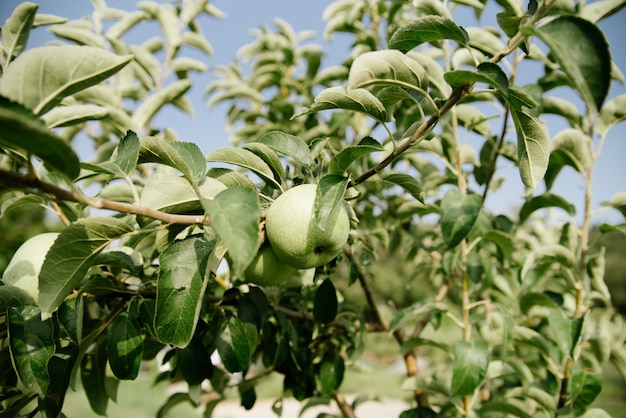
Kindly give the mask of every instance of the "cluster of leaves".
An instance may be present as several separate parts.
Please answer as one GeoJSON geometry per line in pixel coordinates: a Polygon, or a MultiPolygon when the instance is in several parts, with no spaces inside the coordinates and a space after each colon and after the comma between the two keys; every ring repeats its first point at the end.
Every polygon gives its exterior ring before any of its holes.
{"type": "MultiPolygon", "coordinates": [[[[386,332],[399,343],[407,370],[405,389],[414,403],[405,416],[603,416],[598,409],[589,409],[602,387],[602,367],[611,360],[626,377],[625,325],[613,309],[604,278],[604,250],[590,250],[592,169],[608,129],[625,118],[626,94],[606,101],[612,78],[624,81],[596,22],[624,7],[621,1],[605,0],[585,6],[531,2],[526,10],[516,1],[499,1],[498,28],[461,27],[451,18],[454,7],[471,7],[479,18],[486,3],[463,0],[446,5],[438,1],[339,0],[326,9],[326,38],[345,32],[354,37],[352,52],[342,64],[322,69],[323,47],[309,45],[282,20],[255,33],[256,41],[239,51],[252,65],[248,76],[237,63],[217,70],[218,80],[209,86],[210,103],[228,102],[234,145],[203,154],[195,143],[179,141],[173,130],[153,127],[154,116],[168,103],[190,113],[188,71],[205,71],[205,65],[182,55],[183,45],[211,53],[196,19],[202,14],[221,15],[207,0],[188,0],[171,5],[142,1],[134,13],[112,9],[99,0],[90,19],[68,22],[59,17],[37,14],[37,5],[26,2],[17,7],[2,28],[2,76],[0,88],[0,191],[11,197],[3,206],[3,214],[27,203],[49,208],[66,225],[48,252],[39,275],[36,298],[16,286],[0,286],[2,412],[9,415],[37,411],[52,417],[61,414],[64,396],[79,375],[93,411],[104,415],[120,380],[137,378],[141,362],[154,360],[160,352],[167,369],[157,379],[188,382],[189,393],[174,395],[164,403],[162,414],[180,402],[204,403],[206,417],[235,386],[246,409],[255,406],[255,384],[271,372],[284,376],[284,393],[313,405],[335,401],[344,416],[351,417],[362,398],[349,405],[340,391],[345,370],[359,360],[366,332],[386,332]],[[263,211],[284,190],[301,183],[319,183],[318,221],[344,198],[348,200],[355,224],[344,253],[332,262],[274,289],[246,285],[243,273],[263,243],[263,211]],[[516,218],[492,213],[483,206],[488,193],[498,189],[497,168],[502,158],[515,165],[529,193],[516,218]],[[550,191],[555,180],[567,165],[585,180],[583,225],[576,224],[572,202],[550,191]],[[379,287],[384,275],[398,275],[404,286],[419,286],[415,297],[392,301],[395,311],[386,311],[386,295],[379,287]],[[31,28],[49,24],[51,31],[72,44],[25,49],[31,28]],[[144,21],[154,21],[162,33],[138,46],[120,39],[134,26],[144,21]],[[76,135],[88,135],[97,147],[92,161],[80,162],[71,144],[76,135]],[[532,60],[542,63],[545,71],[528,85],[515,85],[521,67],[532,60]],[[547,207],[564,211],[572,218],[561,225],[548,225],[536,212],[547,207]],[[568,125],[550,140],[540,115],[556,114],[568,125]],[[564,85],[579,94],[584,110],[549,92],[564,85]],[[534,188],[543,180],[546,192],[534,195],[534,188]],[[476,147],[460,141],[464,135],[476,140],[476,147]],[[111,216],[94,213],[95,208],[113,211],[111,216]],[[91,197],[84,190],[95,185],[98,193],[91,197]],[[418,359],[429,365],[420,371],[418,359]]],[[[626,201],[620,193],[609,204],[624,213],[626,201]]],[[[626,233],[623,225],[602,225],[601,232],[626,233]]]]}

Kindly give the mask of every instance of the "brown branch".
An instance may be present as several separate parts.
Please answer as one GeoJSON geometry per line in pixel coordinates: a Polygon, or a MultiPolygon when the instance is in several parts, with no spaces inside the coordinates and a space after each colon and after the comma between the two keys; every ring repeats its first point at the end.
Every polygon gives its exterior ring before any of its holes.
{"type": "Polygon", "coordinates": [[[340,392],[336,392],[333,394],[333,398],[337,404],[341,412],[345,418],[356,418],[356,416],[353,408],[346,400],[344,395],[340,392]]]}
{"type": "Polygon", "coordinates": [[[35,189],[45,193],[50,196],[55,200],[79,203],[98,209],[105,209],[117,212],[131,214],[148,217],[169,224],[202,224],[207,222],[203,215],[188,215],[170,214],[154,210],[141,205],[129,204],[98,198],[89,197],[82,194],[64,189],[43,181],[41,179],[31,176],[25,176],[10,171],[0,170],[0,181],[30,189],[35,189]]]}
{"type": "MultiPolygon", "coordinates": [[[[367,272],[361,263],[357,262],[350,248],[346,246],[345,251],[346,256],[357,269],[357,277],[366,297],[373,319],[371,326],[371,331],[389,331],[389,324],[383,320],[382,316],[374,298],[374,293],[369,283],[367,272]]],[[[414,350],[409,350],[403,355],[407,377],[414,377],[419,376],[420,372],[417,361],[417,357],[414,350]]],[[[416,402],[421,406],[428,406],[428,398],[426,393],[421,390],[416,390],[414,394],[416,402]]],[[[401,329],[396,329],[392,334],[400,346],[407,340],[401,329]]]]}

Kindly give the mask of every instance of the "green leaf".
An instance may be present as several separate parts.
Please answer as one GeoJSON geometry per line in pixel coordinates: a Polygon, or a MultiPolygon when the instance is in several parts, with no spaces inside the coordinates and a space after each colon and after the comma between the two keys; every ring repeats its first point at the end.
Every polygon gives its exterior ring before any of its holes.
{"type": "Polygon", "coordinates": [[[602,224],[599,228],[600,232],[604,233],[613,232],[619,232],[625,235],[626,235],[626,224],[612,225],[606,224],[602,224]]]}
{"type": "Polygon", "coordinates": [[[494,401],[496,400],[483,403],[480,408],[480,412],[485,412],[488,417],[490,415],[493,416],[499,415],[504,416],[514,416],[520,418],[532,418],[530,415],[519,407],[505,401],[494,401]]]}
{"type": "Polygon", "coordinates": [[[320,364],[319,375],[321,390],[322,394],[329,396],[333,394],[340,386],[344,378],[345,366],[344,360],[340,355],[334,354],[330,354],[325,357],[320,364]]]}
{"type": "Polygon", "coordinates": [[[206,157],[206,161],[211,162],[221,162],[236,165],[250,170],[256,174],[269,184],[278,189],[281,189],[280,185],[274,177],[274,173],[266,162],[261,158],[249,150],[233,147],[225,147],[216,150],[210,153],[206,157]]]}
{"type": "Polygon", "coordinates": [[[336,318],[338,311],[338,301],[335,287],[330,279],[325,279],[319,286],[316,291],[315,296],[313,312],[315,320],[324,324],[330,324],[336,318]]]}
{"type": "Polygon", "coordinates": [[[6,54],[8,61],[22,52],[26,46],[33,23],[39,6],[30,2],[23,2],[16,7],[2,26],[2,46],[6,54]]]}
{"type": "Polygon", "coordinates": [[[93,411],[98,414],[105,416],[108,404],[109,397],[107,391],[107,386],[112,378],[106,376],[107,362],[106,344],[99,344],[94,351],[86,353],[81,362],[81,381],[86,396],[93,411]]]}
{"type": "Polygon", "coordinates": [[[585,4],[579,12],[579,16],[593,23],[596,23],[601,20],[612,15],[617,12],[623,9],[626,4],[626,0],[600,0],[585,4]]]}
{"type": "Polygon", "coordinates": [[[550,148],[549,136],[545,125],[536,118],[520,110],[513,109],[511,113],[515,126],[517,134],[518,156],[520,175],[523,183],[533,190],[546,173],[549,161],[549,146],[550,148]]]}
{"type": "Polygon", "coordinates": [[[313,157],[308,147],[304,141],[298,137],[279,131],[271,131],[264,134],[258,141],[258,142],[266,145],[277,152],[292,158],[297,162],[308,168],[313,163],[313,157]]]}
{"type": "Polygon", "coordinates": [[[563,353],[570,358],[576,359],[576,349],[581,339],[584,322],[586,316],[571,319],[565,318],[558,310],[550,310],[548,317],[550,326],[556,342],[560,347],[563,353]]]}
{"type": "Polygon", "coordinates": [[[605,138],[607,133],[612,126],[625,120],[626,120],[626,94],[622,94],[605,103],[600,112],[600,114],[596,125],[598,134],[603,138],[605,138]]]}
{"type": "Polygon", "coordinates": [[[168,213],[197,213],[202,210],[202,206],[199,195],[206,199],[212,199],[220,192],[226,188],[224,184],[218,180],[211,178],[207,178],[196,190],[186,179],[172,173],[171,171],[159,170],[149,179],[143,189],[141,197],[141,203],[146,207],[168,213]]]}
{"type": "Polygon", "coordinates": [[[382,176],[383,181],[392,183],[397,185],[401,187],[411,194],[415,199],[422,203],[425,203],[425,194],[422,188],[413,175],[401,173],[390,173],[382,176]]]}
{"type": "Polygon", "coordinates": [[[128,131],[125,137],[121,139],[117,149],[117,156],[114,163],[127,175],[130,175],[134,170],[138,162],[140,146],[140,142],[135,132],[131,131],[128,131]]]}
{"type": "Polygon", "coordinates": [[[430,302],[424,303],[420,301],[398,311],[394,316],[389,326],[391,332],[392,332],[407,322],[431,313],[443,313],[448,312],[448,307],[443,303],[430,302]]]}
{"type": "Polygon", "coordinates": [[[263,143],[255,142],[244,144],[243,148],[252,152],[265,161],[272,171],[273,171],[275,180],[282,184],[285,179],[285,172],[279,157],[273,149],[263,143]]]}
{"type": "Polygon", "coordinates": [[[334,155],[329,164],[330,172],[336,174],[343,174],[352,163],[363,156],[376,152],[384,151],[384,147],[376,140],[368,136],[362,139],[357,145],[349,146],[344,148],[334,155]]]}
{"type": "Polygon", "coordinates": [[[460,341],[455,345],[454,360],[452,370],[452,374],[451,391],[454,396],[471,396],[482,382],[486,375],[489,358],[489,355],[487,343],[483,341],[472,342],[464,341],[460,341]]]}
{"type": "Polygon", "coordinates": [[[59,106],[52,109],[41,117],[48,128],[52,129],[53,128],[70,126],[91,120],[97,120],[105,118],[109,113],[106,108],[92,104],[76,104],[78,105],[59,106]]]}
{"type": "Polygon", "coordinates": [[[125,380],[134,380],[138,374],[143,352],[142,328],[137,318],[127,312],[122,312],[115,317],[110,326],[108,340],[108,351],[109,362],[112,372],[118,379],[125,380]]]}
{"type": "Polygon", "coordinates": [[[106,39],[119,39],[129,30],[142,21],[146,19],[146,15],[144,12],[137,10],[130,12],[126,13],[123,17],[111,25],[105,34],[106,39]]]}
{"type": "Polygon", "coordinates": [[[328,220],[335,210],[338,210],[338,206],[344,204],[343,197],[346,190],[348,180],[346,177],[330,174],[321,178],[316,189],[315,206],[315,217],[318,227],[322,230],[324,230],[328,220]]]}
{"type": "MultiPolygon", "coordinates": [[[[528,281],[527,274],[530,278],[529,272],[540,267],[557,263],[567,268],[572,269],[576,267],[576,260],[572,251],[562,245],[554,244],[546,244],[531,252],[526,259],[522,268],[520,275],[523,284],[528,281]]],[[[525,285],[530,289],[535,283],[526,283],[525,285]]]]}
{"type": "Polygon", "coordinates": [[[25,108],[4,98],[0,97],[0,133],[0,145],[12,148],[20,148],[42,159],[49,167],[62,173],[71,179],[77,178],[80,170],[79,159],[70,146],[52,131],[46,128],[40,120],[25,108]]]}
{"type": "Polygon", "coordinates": [[[576,416],[580,416],[586,412],[589,406],[591,406],[602,390],[603,382],[603,375],[586,370],[575,369],[571,378],[571,387],[572,407],[576,416]]]}
{"type": "Polygon", "coordinates": [[[30,295],[25,291],[17,286],[9,285],[3,284],[5,285],[0,286],[0,315],[6,313],[9,308],[15,307],[19,307],[27,305],[35,305],[36,303],[30,295]]]}
{"type": "Polygon", "coordinates": [[[245,370],[249,365],[255,350],[259,343],[259,336],[258,331],[253,324],[241,322],[237,317],[231,315],[226,322],[217,340],[217,350],[226,369],[232,373],[245,370]]]}
{"type": "Polygon", "coordinates": [[[259,247],[259,227],[261,212],[257,192],[246,187],[240,186],[235,186],[218,193],[213,200],[201,199],[202,203],[209,217],[211,224],[218,236],[226,245],[230,257],[233,263],[232,269],[235,275],[241,274],[254,258],[259,247]]]}
{"type": "Polygon", "coordinates": [[[519,222],[522,223],[526,221],[534,211],[549,207],[557,207],[562,209],[568,213],[571,217],[575,215],[575,206],[566,199],[560,196],[548,192],[538,196],[536,196],[526,201],[520,210],[519,215],[519,222]]]}
{"type": "Polygon", "coordinates": [[[132,228],[124,222],[115,218],[93,217],[92,218],[80,219],[63,230],[50,249],[43,264],[39,277],[39,293],[38,302],[42,312],[42,318],[47,320],[63,301],[78,285],[92,265],[93,261],[98,254],[113,241],[131,232],[132,228]]]}
{"type": "Polygon", "coordinates": [[[545,177],[546,187],[551,188],[557,176],[561,169],[565,166],[570,166],[581,174],[585,174],[591,166],[591,151],[589,147],[590,141],[588,137],[580,130],[568,128],[561,131],[552,139],[551,144],[552,151],[550,155],[549,164],[545,177]]]}
{"type": "Polygon", "coordinates": [[[568,76],[572,84],[579,93],[591,111],[595,112],[602,108],[603,103],[607,95],[611,80],[611,56],[608,44],[602,32],[595,24],[575,16],[561,16],[538,28],[531,26],[524,27],[523,32],[527,35],[535,35],[547,44],[556,58],[561,68],[568,76]],[[576,49],[570,46],[576,44],[576,49]]]}
{"type": "Polygon", "coordinates": [[[509,88],[509,82],[507,77],[503,70],[496,64],[488,62],[483,62],[478,67],[476,72],[465,70],[458,70],[445,73],[444,76],[445,81],[453,87],[457,87],[471,83],[481,82],[486,84],[501,92],[505,98],[508,96],[509,88]]]}
{"type": "Polygon", "coordinates": [[[207,378],[211,378],[214,369],[211,360],[211,354],[202,342],[196,338],[192,338],[189,344],[183,349],[176,349],[176,355],[178,360],[177,365],[183,378],[190,386],[199,385],[207,378]]]}
{"type": "Polygon", "coordinates": [[[31,109],[36,116],[44,114],[60,103],[63,98],[97,84],[119,71],[132,60],[132,56],[118,56],[100,48],[83,46],[47,46],[30,49],[20,55],[7,69],[3,75],[0,87],[0,94],[31,109]]]}
{"type": "Polygon", "coordinates": [[[153,118],[158,111],[166,104],[171,103],[185,94],[191,87],[191,81],[188,79],[180,79],[170,84],[161,90],[153,94],[137,107],[133,113],[132,116],[133,127],[138,131],[144,129],[153,118]]]}
{"type": "Polygon", "coordinates": [[[205,176],[206,170],[206,162],[201,150],[195,143],[185,142],[171,142],[151,136],[140,137],[140,162],[154,162],[172,167],[180,171],[192,184],[197,185],[201,184],[205,176]]]}
{"type": "Polygon", "coordinates": [[[444,39],[454,40],[461,45],[466,45],[468,41],[467,33],[450,19],[438,16],[424,16],[417,19],[404,25],[394,32],[389,41],[388,48],[395,49],[406,52],[425,42],[432,42],[444,39]]]}
{"type": "Polygon", "coordinates": [[[330,109],[340,109],[356,111],[367,115],[382,123],[387,120],[387,114],[385,108],[378,98],[366,89],[352,89],[348,90],[342,86],[336,86],[325,89],[316,96],[314,102],[310,108],[305,109],[300,113],[294,116],[295,117],[330,109]]]}
{"type": "Polygon", "coordinates": [[[41,320],[39,308],[32,306],[10,307],[8,318],[8,328],[11,356],[20,380],[28,389],[37,393],[40,397],[44,396],[50,383],[50,376],[48,370],[48,364],[55,351],[55,343],[53,335],[54,324],[51,319],[41,320]]]}
{"type": "Polygon", "coordinates": [[[626,217],[626,192],[616,192],[612,197],[609,202],[602,202],[602,205],[611,207],[617,210],[621,213],[626,217]]]}
{"type": "Polygon", "coordinates": [[[444,196],[441,202],[441,225],[444,241],[449,248],[452,248],[459,244],[469,233],[478,218],[482,204],[482,200],[479,195],[471,194],[463,194],[455,189],[450,189],[444,196]]]}
{"type": "Polygon", "coordinates": [[[190,342],[195,330],[202,306],[204,293],[209,280],[208,261],[216,245],[216,240],[202,235],[195,235],[180,241],[176,241],[166,247],[161,255],[159,275],[157,283],[156,310],[154,321],[154,327],[157,338],[164,343],[183,348],[190,342]]]}
{"type": "Polygon", "coordinates": [[[66,394],[69,387],[78,354],[78,346],[71,344],[67,346],[58,348],[56,353],[50,360],[48,364],[48,371],[51,378],[45,397],[39,400],[39,405],[43,416],[52,417],[60,416],[65,399],[66,394]]]}
{"type": "Polygon", "coordinates": [[[407,88],[415,87],[422,90],[426,88],[428,84],[428,77],[426,71],[417,61],[402,53],[396,50],[390,49],[363,53],[357,57],[351,65],[348,80],[348,91],[355,89],[366,88],[381,85],[396,85],[407,88]]]}
{"type": "Polygon", "coordinates": [[[256,191],[256,186],[252,180],[246,176],[234,170],[221,167],[212,167],[207,172],[207,176],[218,181],[227,187],[238,186],[242,186],[250,188],[256,191]]]}

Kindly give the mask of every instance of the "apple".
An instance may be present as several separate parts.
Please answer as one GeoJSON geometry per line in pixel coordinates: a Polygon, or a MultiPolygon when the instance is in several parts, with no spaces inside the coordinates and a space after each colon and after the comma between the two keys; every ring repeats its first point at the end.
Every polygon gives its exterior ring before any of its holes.
{"type": "Polygon", "coordinates": [[[44,233],[31,237],[20,246],[13,256],[11,260],[3,273],[2,280],[5,285],[12,285],[20,288],[28,294],[37,302],[38,296],[38,287],[39,281],[38,277],[46,255],[59,235],[59,233],[44,233]]]}
{"type": "Polygon", "coordinates": [[[314,208],[317,189],[317,184],[304,184],[289,189],[279,196],[268,208],[265,221],[265,228],[268,241],[280,260],[289,265],[298,269],[306,269],[321,266],[331,261],[341,252],[349,234],[350,222],[348,213],[344,205],[339,205],[330,215],[324,228],[319,228],[314,215],[314,208]]]}
{"type": "Polygon", "coordinates": [[[247,282],[262,286],[274,286],[279,285],[287,281],[297,273],[297,269],[293,268],[280,260],[270,245],[266,243],[262,245],[254,259],[244,272],[244,277],[247,282]]]}

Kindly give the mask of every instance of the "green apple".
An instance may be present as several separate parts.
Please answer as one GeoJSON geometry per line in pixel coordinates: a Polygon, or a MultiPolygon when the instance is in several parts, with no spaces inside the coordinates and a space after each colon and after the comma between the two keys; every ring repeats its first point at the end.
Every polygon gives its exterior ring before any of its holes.
{"type": "Polygon", "coordinates": [[[349,215],[344,205],[339,205],[330,215],[324,228],[319,228],[315,219],[314,210],[317,186],[313,184],[303,184],[287,190],[274,201],[268,209],[265,221],[266,235],[277,256],[284,262],[298,269],[306,269],[321,266],[331,261],[341,252],[348,237],[350,226],[349,215]]]}
{"type": "Polygon", "coordinates": [[[45,258],[49,250],[59,235],[59,233],[43,233],[30,238],[20,246],[13,256],[3,274],[2,279],[3,283],[7,285],[12,285],[20,288],[28,294],[36,301],[38,297],[38,277],[45,258]]]}
{"type": "Polygon", "coordinates": [[[279,285],[287,281],[297,273],[297,269],[290,266],[281,261],[269,244],[263,244],[255,257],[244,273],[245,279],[247,282],[262,286],[274,286],[279,285]]]}

